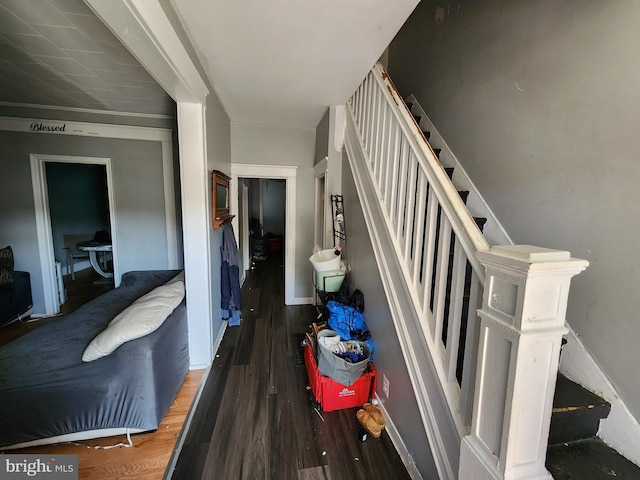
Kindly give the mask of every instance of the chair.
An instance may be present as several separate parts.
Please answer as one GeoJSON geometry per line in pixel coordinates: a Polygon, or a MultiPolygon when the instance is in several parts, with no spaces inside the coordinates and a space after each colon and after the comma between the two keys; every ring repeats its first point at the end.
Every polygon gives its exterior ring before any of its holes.
{"type": "Polygon", "coordinates": [[[94,239],[94,233],[85,233],[83,234],[63,234],[64,248],[66,255],[66,261],[67,269],[71,276],[72,280],[75,280],[74,263],[79,260],[89,260],[89,253],[82,251],[77,248],[78,243],[90,241],[94,239]]]}

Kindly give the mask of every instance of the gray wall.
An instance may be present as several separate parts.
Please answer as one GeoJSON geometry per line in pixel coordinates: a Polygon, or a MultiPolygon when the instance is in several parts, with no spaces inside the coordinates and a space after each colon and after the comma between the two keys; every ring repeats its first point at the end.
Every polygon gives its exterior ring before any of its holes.
{"type": "Polygon", "coordinates": [[[319,123],[316,128],[316,150],[314,166],[324,158],[328,156],[329,152],[329,127],[330,113],[328,109],[325,114],[319,123]]]}
{"type": "Polygon", "coordinates": [[[264,180],[262,188],[263,222],[264,234],[285,235],[285,229],[286,195],[286,180],[264,180]]]}
{"type": "Polygon", "coordinates": [[[357,288],[363,292],[365,299],[365,320],[374,340],[375,352],[375,363],[377,371],[377,393],[424,479],[437,478],[437,473],[424,428],[417,428],[422,422],[413,390],[393,322],[375,258],[349,164],[345,154],[343,165],[343,194],[347,242],[344,254],[351,268],[350,279],[351,292],[357,288]],[[382,391],[382,378],[384,374],[389,381],[389,398],[387,399],[382,391]]]}
{"type": "Polygon", "coordinates": [[[575,256],[590,260],[590,268],[574,279],[569,299],[568,320],[636,417],[640,419],[640,382],[636,382],[640,331],[636,286],[640,285],[640,254],[635,237],[639,233],[640,203],[634,197],[640,175],[637,128],[640,123],[640,64],[637,60],[637,47],[640,43],[640,2],[630,1],[564,0],[560,2],[534,2],[506,0],[483,0],[453,4],[423,0],[390,46],[389,73],[403,96],[414,93],[488,203],[515,242],[569,250],[575,256]]]}
{"type": "Polygon", "coordinates": [[[295,204],[296,231],[295,236],[295,297],[300,298],[309,298],[313,296],[313,288],[310,280],[312,271],[312,266],[308,259],[311,255],[313,246],[314,212],[314,178],[313,167],[315,152],[315,129],[297,128],[238,123],[232,123],[231,130],[232,157],[234,163],[297,166],[297,186],[295,204]]]}
{"type": "Polygon", "coordinates": [[[0,167],[2,171],[0,178],[0,245],[12,245],[16,262],[16,269],[30,271],[33,293],[34,313],[44,313],[44,298],[36,232],[34,200],[29,153],[61,155],[112,158],[114,190],[116,209],[114,213],[116,223],[120,272],[139,269],[166,269],[168,264],[161,145],[157,142],[122,140],[56,135],[43,135],[0,131],[0,167]]]}

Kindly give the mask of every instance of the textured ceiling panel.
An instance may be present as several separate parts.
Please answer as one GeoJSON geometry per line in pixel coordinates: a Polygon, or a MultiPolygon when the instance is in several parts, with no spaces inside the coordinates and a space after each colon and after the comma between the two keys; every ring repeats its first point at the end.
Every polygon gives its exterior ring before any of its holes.
{"type": "Polygon", "coordinates": [[[157,115],[175,115],[175,104],[103,23],[99,20],[82,0],[0,0],[0,101],[14,104],[58,106],[63,107],[157,115]]]}

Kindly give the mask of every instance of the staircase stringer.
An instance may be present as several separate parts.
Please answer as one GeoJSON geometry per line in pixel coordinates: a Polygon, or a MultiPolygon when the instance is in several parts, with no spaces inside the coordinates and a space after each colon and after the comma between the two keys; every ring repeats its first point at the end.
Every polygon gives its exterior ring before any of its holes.
{"type": "Polygon", "coordinates": [[[463,427],[457,423],[452,412],[453,408],[447,400],[448,395],[440,379],[438,367],[430,353],[433,349],[420,326],[420,314],[416,308],[409,287],[405,281],[405,274],[391,252],[398,248],[389,232],[380,204],[380,200],[369,172],[367,154],[362,145],[351,115],[348,114],[345,139],[345,147],[363,213],[392,317],[428,440],[432,450],[432,454],[441,479],[456,479],[457,475],[463,427]]]}
{"type": "Polygon", "coordinates": [[[410,110],[413,115],[420,118],[419,125],[421,130],[429,132],[429,144],[436,148],[441,149],[439,159],[444,167],[450,167],[454,168],[452,182],[461,190],[470,191],[466,204],[470,212],[475,216],[483,217],[488,219],[483,231],[485,237],[491,245],[510,245],[514,243],[478,190],[460,162],[414,95],[410,94],[406,99],[406,104],[411,106],[410,110]]]}

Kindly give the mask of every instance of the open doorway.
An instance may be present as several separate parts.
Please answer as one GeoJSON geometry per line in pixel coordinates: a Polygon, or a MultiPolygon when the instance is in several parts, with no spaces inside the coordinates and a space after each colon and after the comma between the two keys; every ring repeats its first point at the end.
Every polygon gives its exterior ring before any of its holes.
{"type": "Polygon", "coordinates": [[[102,164],[96,164],[69,162],[45,162],[46,183],[54,253],[58,291],[62,313],[67,314],[91,299],[113,288],[113,278],[107,274],[113,271],[111,252],[107,251],[97,252],[97,266],[101,271],[95,270],[90,261],[90,252],[84,251],[78,248],[78,243],[101,240],[110,244],[111,235],[106,166],[102,164]]]}
{"type": "Polygon", "coordinates": [[[282,263],[284,261],[283,254],[284,239],[286,231],[286,181],[282,179],[246,178],[243,183],[248,186],[248,201],[247,210],[249,226],[249,248],[250,268],[254,267],[256,262],[264,261],[268,258],[273,261],[282,263]]]}
{"type": "Polygon", "coordinates": [[[53,315],[59,313],[62,296],[60,277],[63,264],[66,263],[64,248],[64,234],[81,233],[87,235],[103,232],[108,233],[111,241],[111,250],[112,264],[117,277],[117,245],[113,209],[111,162],[109,158],[81,157],[50,155],[31,155],[31,161],[39,252],[42,274],[45,305],[45,315],[53,315]],[[101,191],[90,197],[87,190],[96,188],[101,191]],[[86,195],[80,200],[72,196],[80,194],[86,195]],[[60,212],[67,207],[69,212],[60,212]],[[77,202],[84,205],[70,205],[77,202]],[[87,208],[87,204],[93,204],[87,208]]]}
{"type": "Polygon", "coordinates": [[[71,236],[88,240],[95,237],[96,232],[106,231],[110,234],[110,216],[105,165],[68,162],[45,162],[45,172],[55,261],[61,264],[63,275],[71,275],[76,272],[90,267],[88,252],[83,254],[75,250],[71,252],[67,251],[72,247],[68,240],[71,236]],[[69,253],[77,256],[82,255],[84,261],[80,258],[70,259],[69,253]]]}
{"type": "MultiPolygon", "coordinates": [[[[232,185],[240,185],[240,179],[282,180],[284,188],[284,233],[282,237],[282,247],[284,256],[285,300],[285,305],[294,305],[309,302],[306,298],[301,299],[295,296],[295,237],[296,225],[295,212],[297,167],[293,166],[269,165],[241,164],[231,163],[231,169],[232,185]]],[[[249,209],[240,208],[238,195],[231,195],[231,211],[236,217],[234,221],[234,230],[238,236],[239,227],[245,219],[239,217],[249,209]]],[[[241,230],[247,238],[237,239],[239,245],[245,242],[250,243],[249,234],[251,228],[241,230]]]]}

